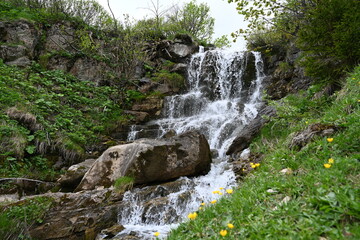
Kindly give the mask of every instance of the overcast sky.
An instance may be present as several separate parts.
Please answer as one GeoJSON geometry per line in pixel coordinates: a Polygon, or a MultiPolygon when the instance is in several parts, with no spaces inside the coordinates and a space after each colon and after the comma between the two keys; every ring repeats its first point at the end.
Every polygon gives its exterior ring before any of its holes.
{"type": "MultiPolygon", "coordinates": [[[[197,0],[197,4],[204,3],[209,5],[211,13],[210,12],[211,16],[215,18],[215,21],[214,32],[215,30],[214,39],[223,35],[229,35],[233,32],[240,28],[244,28],[246,25],[243,20],[243,17],[238,14],[236,10],[236,4],[232,3],[230,4],[225,0],[197,0]]],[[[116,18],[122,20],[124,14],[129,14],[130,17],[137,20],[142,19],[146,17],[153,17],[152,12],[145,8],[151,7],[151,0],[110,0],[110,5],[114,13],[116,18]]],[[[166,9],[175,4],[182,4],[190,2],[190,0],[159,0],[160,5],[162,10],[166,9]]],[[[238,48],[245,49],[245,43],[243,40],[239,39],[235,45],[237,49],[238,48]]],[[[96,0],[107,9],[108,9],[107,0],[96,0]]],[[[232,37],[228,37],[232,42],[232,37]]],[[[156,3],[157,0],[152,0],[156,3]]]]}

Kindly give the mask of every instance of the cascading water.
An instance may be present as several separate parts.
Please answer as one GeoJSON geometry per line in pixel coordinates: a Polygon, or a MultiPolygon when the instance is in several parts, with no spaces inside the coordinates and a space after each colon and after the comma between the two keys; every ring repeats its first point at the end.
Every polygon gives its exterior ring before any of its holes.
{"type": "MultiPolygon", "coordinates": [[[[163,237],[174,226],[186,217],[189,213],[197,210],[202,202],[207,203],[220,197],[220,194],[213,194],[214,190],[230,188],[235,186],[235,175],[229,168],[225,154],[227,148],[241,129],[252,119],[256,116],[258,107],[260,103],[261,84],[264,77],[262,60],[260,54],[255,52],[236,52],[228,50],[213,50],[196,54],[192,58],[188,68],[188,86],[189,90],[186,94],[172,96],[166,98],[163,112],[164,118],[148,123],[148,125],[158,125],[158,137],[162,136],[170,130],[174,130],[178,134],[192,130],[198,130],[206,136],[211,149],[218,152],[217,157],[213,161],[210,172],[206,175],[190,179],[185,177],[179,179],[176,183],[166,184],[155,187],[149,187],[149,194],[145,189],[134,189],[125,193],[123,201],[123,206],[119,213],[119,223],[127,228],[119,234],[129,234],[134,231],[141,239],[151,239],[154,232],[159,231],[163,237]],[[251,65],[255,65],[251,70],[251,65]]],[[[136,140],[138,131],[134,125],[127,140],[136,140]]]]}

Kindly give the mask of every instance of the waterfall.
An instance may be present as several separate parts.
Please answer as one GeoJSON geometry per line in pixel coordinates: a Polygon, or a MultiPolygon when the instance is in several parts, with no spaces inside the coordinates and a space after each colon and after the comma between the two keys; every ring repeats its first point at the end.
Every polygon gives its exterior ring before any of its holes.
{"type": "MultiPolygon", "coordinates": [[[[127,234],[134,232],[142,239],[151,239],[154,232],[158,231],[164,237],[171,228],[186,218],[189,213],[198,210],[201,203],[208,203],[221,197],[220,193],[214,195],[213,191],[219,190],[223,192],[228,188],[236,187],[235,176],[229,167],[225,154],[228,147],[241,129],[252,119],[256,116],[261,96],[261,85],[264,77],[263,64],[260,54],[255,52],[236,52],[228,50],[213,50],[194,54],[188,66],[188,91],[183,94],[167,97],[163,111],[163,118],[148,123],[147,126],[157,126],[158,138],[172,130],[178,134],[192,130],[197,130],[205,135],[213,152],[217,150],[217,157],[213,161],[210,172],[206,175],[190,179],[183,177],[173,183],[130,190],[124,194],[123,205],[119,212],[119,221],[126,229],[118,234],[127,234]]],[[[139,128],[133,127],[128,136],[128,140],[134,140],[139,132],[139,128]]]]}

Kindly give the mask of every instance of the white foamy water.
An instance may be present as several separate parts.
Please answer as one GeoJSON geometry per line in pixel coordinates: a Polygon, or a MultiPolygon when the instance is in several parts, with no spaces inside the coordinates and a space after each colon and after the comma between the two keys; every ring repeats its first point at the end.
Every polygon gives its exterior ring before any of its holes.
{"type": "MultiPolygon", "coordinates": [[[[158,125],[158,137],[162,136],[170,130],[174,130],[178,134],[193,130],[197,130],[206,136],[211,149],[218,151],[218,157],[213,160],[210,172],[206,175],[190,179],[185,177],[179,179],[179,184],[175,187],[159,186],[151,189],[155,193],[144,196],[143,192],[149,187],[140,190],[136,189],[126,192],[123,200],[124,204],[119,213],[119,221],[126,229],[118,234],[135,234],[143,239],[154,239],[154,232],[160,232],[160,237],[165,237],[171,228],[175,227],[182,221],[186,220],[188,214],[198,210],[202,202],[206,204],[227,194],[225,190],[236,187],[235,175],[229,168],[225,152],[239,131],[251,120],[256,116],[261,96],[261,85],[264,77],[263,70],[263,63],[259,53],[236,52],[227,50],[213,50],[195,54],[192,58],[188,68],[188,92],[180,95],[171,96],[166,98],[163,112],[164,118],[148,123],[148,125],[158,125]],[[252,58],[254,60],[253,79],[243,79],[252,58]],[[223,195],[212,193],[217,190],[221,191],[223,195]]],[[[128,136],[128,140],[135,140],[138,131],[134,126],[128,136]]]]}

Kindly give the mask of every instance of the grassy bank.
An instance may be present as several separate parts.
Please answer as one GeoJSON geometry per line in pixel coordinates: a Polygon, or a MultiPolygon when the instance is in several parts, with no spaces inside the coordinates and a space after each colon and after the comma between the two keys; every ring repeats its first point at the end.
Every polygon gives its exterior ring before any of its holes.
{"type": "Polygon", "coordinates": [[[70,161],[80,157],[88,151],[96,151],[96,146],[108,133],[126,120],[122,112],[119,91],[113,87],[105,86],[96,86],[92,82],[80,81],[71,75],[58,71],[47,71],[36,64],[24,69],[5,65],[0,59],[0,167],[0,176],[13,177],[23,176],[47,179],[52,173],[52,165],[55,163],[43,156],[54,153],[61,156],[66,160],[70,161]]]}
{"type": "Polygon", "coordinates": [[[323,239],[360,239],[360,182],[359,142],[360,124],[359,120],[360,98],[360,67],[357,67],[353,73],[347,78],[342,90],[330,96],[316,97],[322,86],[313,86],[308,91],[286,97],[281,104],[271,103],[278,109],[278,116],[270,121],[262,130],[260,136],[251,144],[251,152],[263,154],[262,164],[244,178],[232,194],[228,194],[215,204],[207,203],[203,209],[198,211],[196,216],[184,223],[178,228],[172,231],[168,239],[323,239]],[[338,130],[329,136],[315,137],[301,149],[297,148],[290,149],[289,145],[294,134],[305,130],[310,126],[318,123],[328,126],[333,126],[338,130]],[[285,173],[280,171],[287,169],[285,173]]]}

